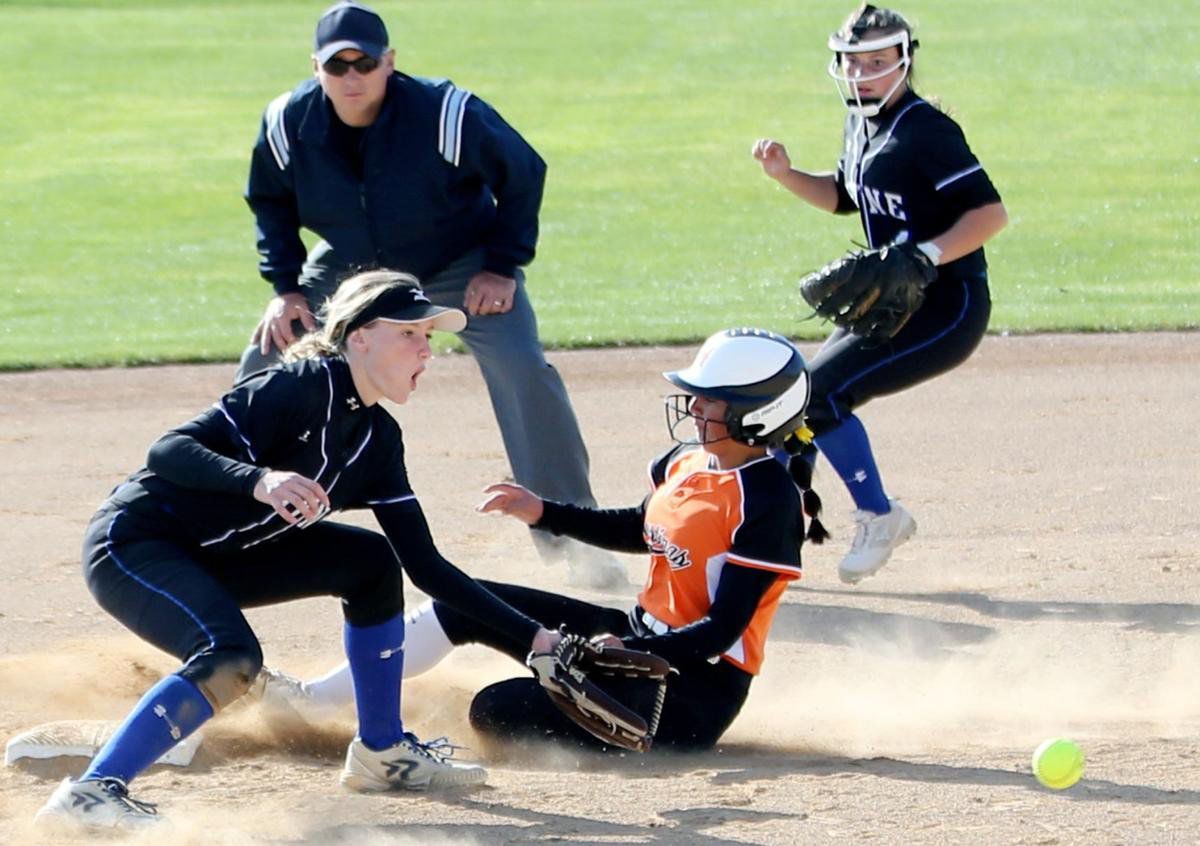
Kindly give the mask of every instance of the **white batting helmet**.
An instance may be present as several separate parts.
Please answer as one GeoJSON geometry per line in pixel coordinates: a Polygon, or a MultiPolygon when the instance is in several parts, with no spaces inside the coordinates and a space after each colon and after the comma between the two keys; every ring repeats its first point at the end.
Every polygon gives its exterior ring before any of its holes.
{"type": "Polygon", "coordinates": [[[692,364],[683,370],[663,372],[665,378],[687,393],[667,396],[667,422],[672,438],[681,443],[694,443],[677,437],[675,430],[681,421],[694,417],[690,412],[691,398],[697,395],[726,402],[728,406],[724,422],[733,440],[751,446],[777,445],[801,425],[810,394],[809,374],[803,356],[789,340],[770,331],[751,328],[734,328],[715,333],[704,342],[692,364]]]}

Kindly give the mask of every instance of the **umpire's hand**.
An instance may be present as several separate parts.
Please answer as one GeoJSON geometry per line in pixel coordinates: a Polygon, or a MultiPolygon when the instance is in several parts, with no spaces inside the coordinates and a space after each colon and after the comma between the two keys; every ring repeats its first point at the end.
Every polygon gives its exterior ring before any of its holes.
{"type": "Polygon", "coordinates": [[[303,294],[296,292],[275,296],[269,302],[262,318],[252,334],[251,343],[259,345],[260,354],[267,356],[274,345],[281,353],[297,339],[292,325],[294,320],[299,320],[307,332],[317,329],[317,323],[309,308],[307,300],[303,294]]]}
{"type": "Polygon", "coordinates": [[[516,291],[516,280],[487,271],[480,271],[469,280],[464,296],[463,307],[470,316],[506,313],[512,309],[516,291]]]}

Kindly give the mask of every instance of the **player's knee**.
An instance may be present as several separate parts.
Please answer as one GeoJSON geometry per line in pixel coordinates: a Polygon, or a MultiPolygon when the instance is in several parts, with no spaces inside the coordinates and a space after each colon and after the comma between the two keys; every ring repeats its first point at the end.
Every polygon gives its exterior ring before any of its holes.
{"type": "Polygon", "coordinates": [[[468,713],[469,722],[473,729],[483,735],[495,736],[504,734],[505,721],[497,712],[497,697],[495,689],[498,685],[494,684],[479,691],[472,699],[468,713]]]}
{"type": "Polygon", "coordinates": [[[534,697],[546,698],[544,694],[531,679],[510,679],[491,684],[480,691],[473,697],[469,711],[469,723],[480,734],[493,739],[510,740],[532,732],[529,726],[531,715],[537,713],[540,702],[534,697]]]}
{"type": "Polygon", "coordinates": [[[189,661],[180,674],[192,681],[203,693],[216,712],[246,694],[262,667],[263,659],[258,643],[239,648],[219,650],[202,654],[189,661]]]}
{"type": "Polygon", "coordinates": [[[400,566],[391,555],[358,560],[356,564],[357,576],[354,583],[342,595],[344,617],[351,625],[362,626],[376,625],[392,618],[404,612],[403,578],[400,566]]]}

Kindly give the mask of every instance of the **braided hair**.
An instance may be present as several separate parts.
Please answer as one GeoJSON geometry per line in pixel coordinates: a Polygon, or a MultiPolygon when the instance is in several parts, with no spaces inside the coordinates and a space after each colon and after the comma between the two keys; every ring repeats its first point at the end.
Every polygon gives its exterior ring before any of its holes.
{"type": "Polygon", "coordinates": [[[788,436],[783,445],[788,454],[787,469],[793,481],[801,491],[803,514],[809,518],[808,526],[804,539],[816,545],[821,544],[831,536],[820,519],[822,508],[822,500],[812,487],[812,476],[818,449],[811,442],[811,434],[805,428],[788,436]]]}

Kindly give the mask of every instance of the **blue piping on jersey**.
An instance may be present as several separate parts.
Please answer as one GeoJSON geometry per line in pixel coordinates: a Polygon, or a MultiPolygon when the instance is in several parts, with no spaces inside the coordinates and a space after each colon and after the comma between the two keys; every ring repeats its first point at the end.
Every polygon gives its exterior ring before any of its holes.
{"type": "Polygon", "coordinates": [[[376,500],[367,500],[366,504],[370,506],[379,505],[394,504],[409,501],[415,501],[416,497],[414,493],[401,496],[376,500]]]}
{"type": "MultiPolygon", "coordinates": [[[[329,464],[326,446],[329,424],[332,414],[332,403],[334,396],[333,378],[327,359],[322,358],[320,362],[326,373],[329,392],[325,422],[322,426],[320,439],[322,459],[322,465],[314,476],[314,481],[320,482],[320,478],[329,464]]],[[[220,536],[199,542],[202,547],[222,543],[234,535],[259,528],[275,518],[283,520],[272,508],[263,519],[238,527],[232,528],[220,536]]],[[[218,404],[217,407],[233,427],[239,438],[244,442],[253,461],[257,461],[250,443],[242,434],[236,423],[225,410],[223,404],[218,404]]],[[[284,521],[282,528],[254,542],[244,545],[241,549],[246,549],[271,538],[295,526],[284,521]]],[[[369,431],[363,446],[370,437],[369,431]]],[[[361,452],[361,448],[355,454],[355,458],[361,452]]],[[[326,490],[332,489],[332,483],[326,490]]]]}
{"type": "Polygon", "coordinates": [[[204,547],[223,542],[233,535],[241,532],[250,530],[258,527],[264,525],[272,519],[278,516],[272,509],[265,517],[259,520],[243,526],[230,529],[220,536],[200,542],[200,546],[204,547]]]}
{"type": "Polygon", "coordinates": [[[209,639],[209,648],[213,649],[217,645],[215,637],[200,618],[186,605],[178,598],[166,591],[151,584],[133,572],[120,560],[115,551],[112,533],[117,519],[126,516],[126,512],[122,510],[117,513],[110,522],[106,533],[105,546],[105,551],[108,556],[124,574],[148,590],[166,599],[183,611],[209,639]]]}
{"type": "MultiPolygon", "coordinates": [[[[897,125],[905,114],[915,106],[923,104],[928,105],[927,101],[919,97],[902,109],[895,117],[888,128],[883,139],[870,153],[866,151],[872,139],[865,138],[862,148],[862,152],[852,168],[857,169],[857,176],[855,180],[855,197],[860,209],[860,213],[868,245],[872,248],[879,246],[875,242],[871,229],[869,208],[870,204],[866,199],[862,176],[868,160],[877,156],[886,146],[897,125]]],[[[865,132],[866,126],[866,119],[860,117],[860,126],[865,132]]]]}
{"type": "Polygon", "coordinates": [[[935,191],[939,191],[945,187],[962,178],[978,171],[982,170],[982,165],[978,163],[949,176],[934,185],[935,191]]]}
{"type": "Polygon", "coordinates": [[[321,430],[321,447],[322,463],[314,479],[319,482],[321,476],[329,462],[326,448],[329,424],[332,418],[332,406],[335,393],[332,374],[328,359],[323,357],[319,361],[326,373],[329,393],[325,422],[321,430]]]}
{"type": "Polygon", "coordinates": [[[248,455],[252,462],[257,462],[257,457],[250,442],[242,433],[239,427],[227,411],[222,402],[214,403],[214,407],[218,409],[233,429],[235,433],[245,446],[248,455]]]}
{"type": "MultiPolygon", "coordinates": [[[[969,289],[965,281],[960,281],[964,291],[964,299],[962,307],[959,313],[955,318],[945,329],[923,342],[875,363],[849,378],[828,395],[831,397],[842,394],[848,386],[877,369],[925,348],[937,342],[956,329],[962,322],[969,308],[971,302],[969,289]]],[[[839,413],[838,405],[833,402],[829,402],[830,407],[834,414],[834,419],[840,422],[845,419],[839,413]]]]}
{"type": "MultiPolygon", "coordinates": [[[[367,432],[362,442],[351,457],[346,462],[341,469],[336,472],[328,484],[323,486],[327,495],[332,493],[345,469],[358,459],[370,441],[373,433],[373,426],[367,432]]],[[[290,524],[286,523],[276,531],[263,537],[245,544],[242,547],[243,551],[276,537],[292,528],[304,528],[313,525],[321,519],[317,520],[312,522],[290,524]]],[[[328,515],[329,511],[325,511],[322,517],[328,515]]],[[[319,481],[319,473],[316,481],[319,481]]],[[[273,512],[270,516],[276,516],[273,512]]]]}

